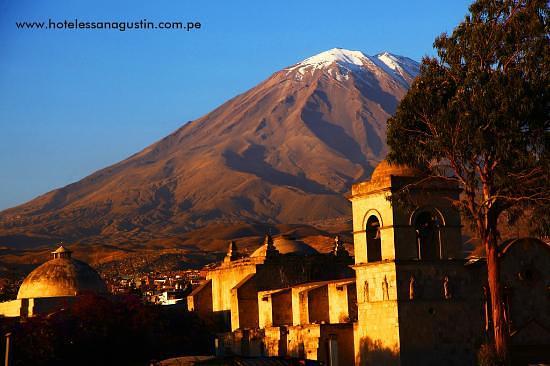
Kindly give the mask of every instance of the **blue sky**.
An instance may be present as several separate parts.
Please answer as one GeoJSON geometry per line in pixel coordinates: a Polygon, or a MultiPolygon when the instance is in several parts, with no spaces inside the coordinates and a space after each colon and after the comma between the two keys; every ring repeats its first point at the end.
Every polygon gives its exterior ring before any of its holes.
{"type": "Polygon", "coordinates": [[[432,42],[439,33],[449,32],[463,19],[470,1],[456,0],[379,1],[353,0],[339,2],[329,1],[160,0],[156,1],[0,0],[0,210],[19,204],[38,195],[80,179],[96,170],[121,160],[163,137],[186,122],[201,116],[235,95],[245,91],[278,70],[319,52],[335,47],[362,50],[369,55],[385,50],[419,60],[425,55],[433,55],[432,42]],[[58,21],[77,19],[84,21],[199,21],[203,25],[200,31],[158,30],[119,31],[111,30],[21,30],[16,28],[15,21],[46,21],[50,19],[58,21]]]}

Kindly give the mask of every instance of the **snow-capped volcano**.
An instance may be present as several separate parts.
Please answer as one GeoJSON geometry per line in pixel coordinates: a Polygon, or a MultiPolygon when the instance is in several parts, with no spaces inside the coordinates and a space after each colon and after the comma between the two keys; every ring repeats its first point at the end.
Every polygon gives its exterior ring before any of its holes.
{"type": "Polygon", "coordinates": [[[361,52],[342,49],[331,49],[275,73],[251,89],[233,98],[199,119],[188,123],[168,136],[126,159],[65,187],[47,193],[27,203],[0,213],[0,245],[8,243],[9,238],[45,235],[82,242],[103,243],[135,242],[141,244],[178,235],[186,230],[215,223],[239,222],[288,223],[320,222],[324,220],[350,216],[350,207],[345,195],[353,183],[369,177],[373,168],[386,154],[386,121],[393,114],[418,70],[418,64],[410,59],[385,52],[374,56],[368,56],[361,52]]]}
{"type": "Polygon", "coordinates": [[[388,52],[383,52],[373,56],[369,56],[360,51],[337,48],[333,48],[308,58],[296,64],[285,69],[288,73],[295,72],[298,74],[295,79],[300,80],[304,74],[322,70],[334,76],[337,80],[341,80],[341,76],[347,79],[349,72],[357,72],[386,73],[392,78],[397,77],[397,80],[403,82],[407,85],[419,74],[419,64],[415,61],[409,58],[392,54],[388,52]]]}
{"type": "Polygon", "coordinates": [[[326,68],[336,63],[342,66],[363,66],[371,62],[368,57],[364,55],[361,51],[355,51],[338,48],[334,48],[308,58],[288,68],[289,71],[296,70],[301,73],[308,71],[326,68]]]}

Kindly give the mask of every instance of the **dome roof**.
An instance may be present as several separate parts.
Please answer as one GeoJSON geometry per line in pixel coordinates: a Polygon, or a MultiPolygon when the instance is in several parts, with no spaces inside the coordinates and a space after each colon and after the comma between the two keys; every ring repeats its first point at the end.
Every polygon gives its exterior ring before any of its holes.
{"type": "MultiPolygon", "coordinates": [[[[318,254],[318,251],[304,242],[293,239],[287,236],[279,236],[273,239],[273,244],[280,254],[289,254],[291,253],[304,256],[318,254]]],[[[262,257],[266,256],[266,245],[262,245],[257,249],[249,256],[253,257],[262,257]]]]}
{"type": "Polygon", "coordinates": [[[422,171],[419,169],[404,165],[394,163],[390,164],[387,160],[383,160],[377,165],[372,174],[371,180],[378,180],[390,176],[415,177],[421,175],[422,171]]]}
{"type": "Polygon", "coordinates": [[[53,253],[54,258],[41,265],[30,273],[25,279],[19,289],[17,299],[31,298],[73,296],[85,293],[106,293],[107,289],[105,283],[94,269],[84,262],[71,258],[70,253],[66,248],[61,247],[53,253]]]}

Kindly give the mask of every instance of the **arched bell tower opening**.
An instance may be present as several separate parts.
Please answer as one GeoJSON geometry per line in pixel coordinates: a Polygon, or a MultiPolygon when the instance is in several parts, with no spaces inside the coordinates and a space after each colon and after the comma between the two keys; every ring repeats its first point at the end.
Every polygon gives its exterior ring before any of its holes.
{"type": "Polygon", "coordinates": [[[416,234],[417,259],[428,260],[442,259],[441,229],[443,222],[439,214],[427,210],[423,210],[414,215],[413,223],[416,234]]]}
{"type": "Polygon", "coordinates": [[[375,215],[371,215],[367,221],[365,230],[366,234],[367,248],[367,262],[374,262],[381,261],[382,259],[381,237],[380,232],[380,221],[375,215]]]}

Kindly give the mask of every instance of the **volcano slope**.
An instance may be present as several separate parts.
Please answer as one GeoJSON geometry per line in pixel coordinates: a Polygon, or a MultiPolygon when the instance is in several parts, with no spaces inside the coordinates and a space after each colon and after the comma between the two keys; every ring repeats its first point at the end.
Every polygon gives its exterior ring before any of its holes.
{"type": "Polygon", "coordinates": [[[322,227],[321,232],[334,232],[341,229],[325,230],[333,224],[340,229],[351,215],[350,206],[345,196],[353,182],[368,178],[373,168],[386,154],[385,136],[386,122],[418,73],[418,62],[385,52],[374,56],[368,56],[358,51],[331,49],[279,71],[250,90],[235,97],[201,118],[187,123],[173,133],[123,161],[98,171],[79,181],[47,193],[19,206],[0,212],[0,244],[9,249],[38,249],[60,240],[78,245],[90,253],[101,252],[100,247],[129,250],[150,249],[160,247],[194,247],[200,251],[220,250],[228,233],[241,237],[248,232],[258,235],[258,228],[295,224],[307,227],[322,227]],[[205,226],[230,228],[222,230],[205,230],[205,226]],[[197,229],[204,235],[198,240],[192,233],[197,229]]]}

